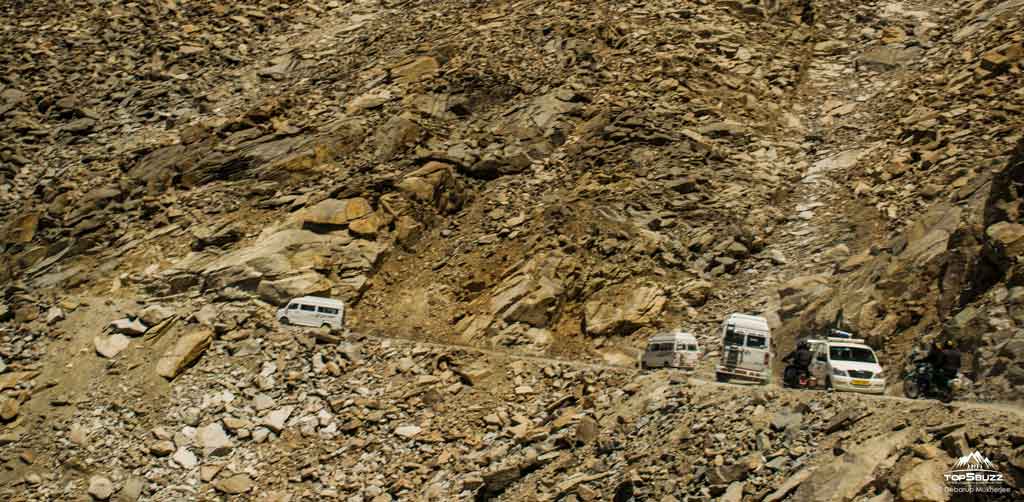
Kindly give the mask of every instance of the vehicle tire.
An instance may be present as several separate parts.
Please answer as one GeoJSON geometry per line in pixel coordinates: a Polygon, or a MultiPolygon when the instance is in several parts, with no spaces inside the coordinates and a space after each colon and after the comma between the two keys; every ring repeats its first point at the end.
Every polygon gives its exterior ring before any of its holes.
{"type": "Polygon", "coordinates": [[[953,401],[953,394],[952,390],[948,389],[944,389],[938,392],[938,398],[942,403],[947,404],[953,401]]]}
{"type": "Polygon", "coordinates": [[[716,381],[725,383],[729,381],[729,376],[719,372],[716,372],[716,381]]]}
{"type": "Polygon", "coordinates": [[[287,326],[290,325],[290,322],[288,318],[286,317],[284,317],[280,319],[280,323],[283,325],[287,326]]]}
{"type": "Polygon", "coordinates": [[[903,382],[903,392],[906,397],[912,399],[916,399],[920,397],[920,392],[921,390],[919,385],[915,378],[913,376],[905,378],[903,382]]]}
{"type": "Polygon", "coordinates": [[[649,368],[649,366],[643,361],[641,361],[640,364],[640,368],[643,370],[648,370],[649,368]]]}
{"type": "Polygon", "coordinates": [[[830,377],[826,377],[825,386],[826,390],[833,390],[832,382],[830,377]]]}
{"type": "Polygon", "coordinates": [[[782,384],[784,388],[793,388],[798,386],[793,384],[797,377],[795,368],[787,367],[784,371],[782,384]]]}

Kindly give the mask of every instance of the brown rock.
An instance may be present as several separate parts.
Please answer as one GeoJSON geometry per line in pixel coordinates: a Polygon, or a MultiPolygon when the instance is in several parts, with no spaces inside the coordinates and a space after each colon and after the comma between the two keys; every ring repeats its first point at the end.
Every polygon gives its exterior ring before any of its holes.
{"type": "Polygon", "coordinates": [[[196,361],[211,344],[213,336],[212,330],[205,328],[200,328],[187,333],[179,338],[173,346],[161,356],[157,363],[156,370],[157,374],[169,379],[173,379],[189,365],[196,361]]]}
{"type": "Polygon", "coordinates": [[[350,222],[349,226],[349,230],[355,235],[366,238],[372,238],[376,236],[380,226],[380,218],[374,214],[370,214],[362,218],[350,222]]]}
{"type": "Polygon", "coordinates": [[[659,316],[667,300],[662,290],[656,285],[616,290],[618,294],[604,294],[602,298],[589,301],[584,306],[584,323],[587,334],[602,336],[616,334],[628,334],[639,328],[650,324],[659,316]]]}
{"type": "Polygon", "coordinates": [[[9,397],[7,398],[3,398],[3,402],[0,405],[0,419],[6,421],[10,421],[18,416],[20,406],[17,400],[9,397]]]}
{"type": "Polygon", "coordinates": [[[900,500],[919,502],[944,502],[947,498],[944,483],[936,480],[943,480],[943,475],[949,468],[951,464],[948,458],[922,461],[901,477],[899,481],[899,492],[900,500]]]}
{"type": "Polygon", "coordinates": [[[998,243],[1009,257],[1019,256],[1024,254],[1024,225],[1015,223],[1005,222],[1000,222],[989,227],[986,231],[986,235],[998,243]]]}
{"type": "Polygon", "coordinates": [[[236,474],[226,478],[221,478],[214,481],[213,485],[216,490],[229,494],[239,494],[249,492],[252,488],[254,483],[249,474],[236,474]]]}
{"type": "Polygon", "coordinates": [[[596,440],[599,434],[599,427],[595,419],[588,416],[585,416],[580,419],[576,429],[576,440],[581,443],[588,444],[596,440]]]}
{"type": "Polygon", "coordinates": [[[390,71],[392,75],[398,83],[408,83],[415,82],[434,75],[439,70],[440,66],[439,62],[435,58],[428,56],[422,56],[392,68],[390,71]]]}
{"type": "Polygon", "coordinates": [[[0,237],[3,243],[16,244],[26,244],[33,240],[38,223],[40,214],[36,212],[28,212],[13,218],[5,227],[0,237]]]}

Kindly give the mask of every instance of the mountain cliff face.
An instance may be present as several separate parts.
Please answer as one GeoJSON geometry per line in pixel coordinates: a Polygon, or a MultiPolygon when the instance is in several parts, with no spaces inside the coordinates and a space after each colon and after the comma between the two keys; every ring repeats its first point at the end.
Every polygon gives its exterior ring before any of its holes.
{"type": "Polygon", "coordinates": [[[932,500],[926,474],[978,449],[1017,481],[1024,456],[1014,430],[1024,377],[1024,76],[1024,4],[1020,0],[928,1],[396,1],[7,2],[0,10],[0,196],[0,444],[13,445],[2,480],[10,497],[170,500],[264,493],[264,499],[648,499],[814,500],[888,494],[904,500],[932,500]],[[955,409],[901,401],[891,410],[868,398],[707,384],[719,352],[718,325],[732,311],[764,314],[775,328],[777,354],[788,352],[798,336],[824,329],[838,314],[880,354],[897,396],[899,373],[916,347],[936,338],[958,342],[972,383],[955,409]],[[695,332],[707,354],[691,381],[672,373],[639,374],[634,365],[649,336],[669,328],[695,332]],[[273,310],[303,294],[344,299],[349,330],[331,333],[281,327],[273,310]],[[830,486],[827,464],[873,458],[847,486],[830,486]],[[876,465],[896,455],[904,464],[876,465]]]}

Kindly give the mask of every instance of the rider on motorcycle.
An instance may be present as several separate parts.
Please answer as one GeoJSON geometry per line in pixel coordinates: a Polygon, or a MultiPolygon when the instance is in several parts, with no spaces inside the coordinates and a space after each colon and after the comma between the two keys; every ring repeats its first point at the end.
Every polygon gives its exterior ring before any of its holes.
{"type": "Polygon", "coordinates": [[[932,343],[927,354],[924,358],[915,360],[915,363],[923,362],[928,364],[929,371],[928,375],[931,382],[941,385],[944,380],[944,374],[940,369],[944,367],[945,357],[945,351],[942,342],[935,338],[932,343]]]}
{"type": "Polygon", "coordinates": [[[798,345],[796,350],[783,358],[783,362],[788,362],[793,361],[789,364],[797,370],[796,378],[797,382],[801,376],[807,378],[810,376],[809,367],[813,359],[813,355],[810,350],[810,346],[806,341],[802,341],[798,345]]]}
{"type": "Polygon", "coordinates": [[[937,372],[941,377],[939,380],[941,385],[948,387],[950,381],[957,377],[961,367],[961,353],[956,349],[956,345],[954,341],[950,340],[946,344],[942,354],[942,361],[939,367],[941,369],[937,372]]]}

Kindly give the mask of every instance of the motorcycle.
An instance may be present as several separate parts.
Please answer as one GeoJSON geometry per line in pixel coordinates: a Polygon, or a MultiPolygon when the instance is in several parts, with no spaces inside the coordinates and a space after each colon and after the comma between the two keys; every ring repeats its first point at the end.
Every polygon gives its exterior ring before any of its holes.
{"type": "Polygon", "coordinates": [[[812,388],[817,387],[817,379],[811,374],[802,372],[794,366],[790,365],[784,369],[783,382],[785,387],[801,389],[804,388],[812,388]]]}
{"type": "Polygon", "coordinates": [[[934,398],[939,400],[944,403],[948,403],[952,401],[956,390],[959,385],[959,376],[953,379],[944,386],[934,382],[934,374],[932,366],[926,362],[915,362],[914,367],[905,375],[903,383],[903,388],[905,396],[911,399],[926,398],[934,398]]]}

